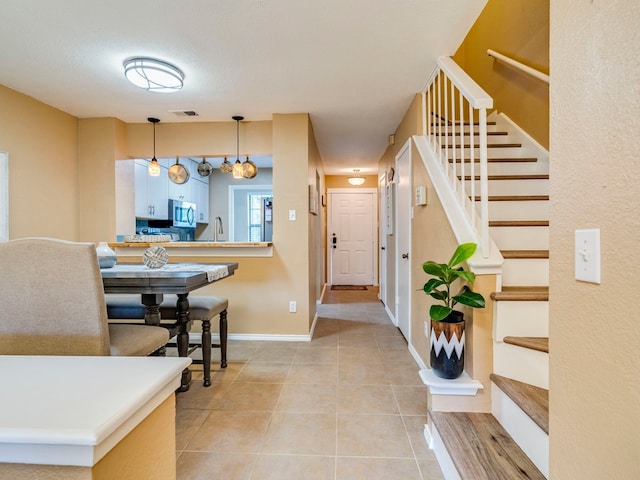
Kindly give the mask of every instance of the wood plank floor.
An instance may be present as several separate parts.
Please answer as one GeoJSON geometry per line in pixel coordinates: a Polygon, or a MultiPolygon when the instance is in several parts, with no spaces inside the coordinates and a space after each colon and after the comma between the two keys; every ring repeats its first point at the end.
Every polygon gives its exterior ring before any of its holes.
{"type": "Polygon", "coordinates": [[[433,421],[462,480],[515,480],[520,479],[541,480],[545,478],[492,415],[487,413],[447,412],[428,412],[433,421]]]}

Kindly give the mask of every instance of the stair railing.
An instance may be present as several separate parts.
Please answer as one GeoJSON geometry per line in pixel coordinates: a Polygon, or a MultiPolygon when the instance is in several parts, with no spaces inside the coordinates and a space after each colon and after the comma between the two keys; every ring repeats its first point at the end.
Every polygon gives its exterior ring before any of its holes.
{"type": "Polygon", "coordinates": [[[423,115],[422,124],[423,134],[437,159],[460,206],[465,212],[467,217],[476,233],[478,243],[483,257],[487,258],[490,253],[488,198],[487,131],[487,109],[493,108],[493,99],[449,57],[439,57],[435,71],[422,92],[422,105],[423,115]],[[471,182],[467,193],[467,181],[471,182]]]}

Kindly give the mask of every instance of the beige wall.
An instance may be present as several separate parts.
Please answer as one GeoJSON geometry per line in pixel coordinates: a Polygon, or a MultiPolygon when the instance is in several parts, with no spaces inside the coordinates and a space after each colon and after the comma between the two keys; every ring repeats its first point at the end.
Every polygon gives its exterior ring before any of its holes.
{"type": "Polygon", "coordinates": [[[17,92],[0,85],[0,151],[9,152],[9,239],[27,236],[48,236],[72,240],[77,239],[79,234],[78,143],[78,119],[17,92]]]}
{"type": "MultiPolygon", "coordinates": [[[[120,159],[150,156],[153,152],[153,137],[151,123],[126,124],[116,119],[78,119],[0,85],[0,150],[9,152],[10,172],[10,238],[29,236],[48,236],[79,241],[115,240],[116,231],[115,210],[116,201],[115,162],[120,159]]],[[[274,226],[274,253],[272,258],[242,258],[236,275],[199,291],[198,293],[223,295],[230,299],[229,318],[229,333],[289,335],[307,335],[314,316],[321,282],[317,269],[322,260],[309,261],[319,248],[317,237],[317,218],[308,213],[308,187],[311,169],[319,171],[322,190],[324,180],[308,114],[274,115],[273,122],[247,122],[241,126],[240,154],[273,154],[274,226]],[[296,209],[298,221],[288,220],[288,209],[296,209]],[[297,301],[297,313],[289,313],[289,300],[297,301]]],[[[173,124],[160,122],[156,131],[156,156],[163,157],[178,155],[224,155],[236,150],[235,122],[173,124]]],[[[198,257],[172,260],[210,261],[198,257]]],[[[219,258],[220,261],[237,261],[237,258],[219,258]]]]}
{"type": "Polygon", "coordinates": [[[565,480],[604,479],[635,480],[640,474],[640,332],[635,301],[639,282],[634,276],[640,269],[637,251],[640,222],[636,209],[640,202],[639,120],[640,102],[640,4],[635,0],[600,2],[572,0],[551,0],[551,15],[551,149],[550,362],[550,478],[565,480]],[[599,286],[574,280],[574,230],[584,228],[600,228],[603,280],[599,286]]]}
{"type": "Polygon", "coordinates": [[[488,48],[548,74],[549,70],[549,0],[489,0],[479,17],[453,58],[494,100],[494,108],[508,116],[548,150],[549,143],[549,116],[548,85],[513,68],[497,61],[486,54],[488,48]]]}

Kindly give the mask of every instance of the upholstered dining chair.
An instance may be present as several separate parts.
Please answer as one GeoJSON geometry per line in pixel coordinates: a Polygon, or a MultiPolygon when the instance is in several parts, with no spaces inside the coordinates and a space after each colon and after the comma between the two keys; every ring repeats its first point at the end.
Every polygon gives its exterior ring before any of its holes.
{"type": "Polygon", "coordinates": [[[74,242],[48,238],[26,238],[0,243],[0,354],[7,355],[147,356],[165,345],[170,338],[166,328],[146,325],[108,325],[103,286],[95,244],[74,242]]]}

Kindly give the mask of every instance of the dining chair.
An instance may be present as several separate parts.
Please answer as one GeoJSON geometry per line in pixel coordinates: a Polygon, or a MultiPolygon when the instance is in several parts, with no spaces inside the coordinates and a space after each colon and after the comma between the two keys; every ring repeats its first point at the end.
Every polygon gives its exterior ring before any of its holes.
{"type": "Polygon", "coordinates": [[[165,328],[145,325],[108,325],[103,286],[95,245],[91,243],[74,242],[49,238],[23,238],[0,243],[0,355],[146,356],[164,347],[169,339],[169,334],[165,328]]]}

